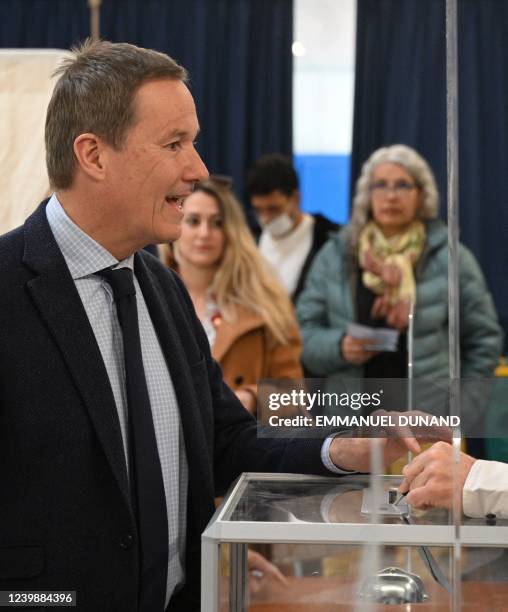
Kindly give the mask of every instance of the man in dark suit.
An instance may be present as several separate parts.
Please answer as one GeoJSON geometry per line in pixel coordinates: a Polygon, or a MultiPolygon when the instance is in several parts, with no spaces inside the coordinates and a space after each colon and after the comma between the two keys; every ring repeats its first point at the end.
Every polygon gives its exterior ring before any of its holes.
{"type": "MultiPolygon", "coordinates": [[[[84,45],[63,67],[46,115],[47,170],[55,193],[19,228],[0,238],[0,481],[3,487],[0,508],[0,590],[76,590],[78,609],[88,612],[155,612],[199,609],[200,535],[213,513],[213,498],[243,471],[285,471],[320,474],[367,468],[368,448],[361,440],[342,439],[289,441],[257,440],[255,423],[223,382],[189,298],[179,278],[141,248],[146,244],[175,240],[179,235],[183,200],[208,173],[193,145],[199,129],[193,99],[185,84],[185,70],[164,54],[128,45],[101,42],[84,45]],[[146,389],[149,422],[141,426],[151,433],[156,459],[148,469],[151,478],[157,478],[165,523],[159,539],[164,545],[163,559],[148,559],[143,520],[143,453],[139,451],[139,428],[133,427],[133,396],[143,384],[146,389]],[[127,348],[133,334],[118,306],[122,299],[104,270],[125,273],[132,287],[127,294],[137,307],[136,335],[144,369],[143,382],[134,376],[127,348]],[[151,572],[163,576],[157,606],[143,604],[151,572]]],[[[401,452],[401,443],[386,444],[388,461],[401,452]]]]}

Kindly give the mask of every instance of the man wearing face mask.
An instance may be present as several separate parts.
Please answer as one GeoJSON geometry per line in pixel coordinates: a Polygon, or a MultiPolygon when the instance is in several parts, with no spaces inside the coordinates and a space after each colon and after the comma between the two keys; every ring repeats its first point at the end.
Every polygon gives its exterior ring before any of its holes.
{"type": "Polygon", "coordinates": [[[260,157],[253,165],[247,174],[247,186],[252,206],[261,229],[259,240],[259,248],[265,258],[277,272],[282,283],[295,302],[304,285],[306,275],[313,258],[327,239],[332,231],[337,230],[338,226],[320,214],[311,215],[301,211],[298,177],[290,159],[280,154],[268,154],[260,157]]]}

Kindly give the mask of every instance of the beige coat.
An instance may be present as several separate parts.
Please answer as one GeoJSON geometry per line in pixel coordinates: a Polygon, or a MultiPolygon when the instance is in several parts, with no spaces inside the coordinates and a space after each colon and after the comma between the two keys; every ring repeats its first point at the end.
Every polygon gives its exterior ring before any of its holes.
{"type": "MultiPolygon", "coordinates": [[[[212,354],[222,367],[224,380],[235,391],[242,389],[249,390],[256,398],[258,381],[264,379],[301,379],[303,375],[300,358],[302,350],[302,343],[298,324],[294,315],[294,329],[287,345],[282,345],[275,341],[261,317],[254,311],[244,306],[237,306],[237,319],[231,322],[221,318],[215,322],[216,336],[212,350],[212,354]]],[[[159,245],[160,257],[167,266],[178,272],[178,267],[174,259],[172,251],[168,245],[159,245]]]]}
{"type": "Polygon", "coordinates": [[[216,329],[216,337],[212,350],[212,354],[222,367],[225,381],[233,390],[248,389],[252,392],[256,393],[258,381],[262,379],[278,379],[285,378],[298,379],[303,377],[300,361],[302,347],[300,335],[296,323],[288,345],[283,345],[276,343],[260,316],[253,311],[244,307],[238,307],[238,314],[236,322],[230,322],[224,319],[217,320],[216,329]]]}

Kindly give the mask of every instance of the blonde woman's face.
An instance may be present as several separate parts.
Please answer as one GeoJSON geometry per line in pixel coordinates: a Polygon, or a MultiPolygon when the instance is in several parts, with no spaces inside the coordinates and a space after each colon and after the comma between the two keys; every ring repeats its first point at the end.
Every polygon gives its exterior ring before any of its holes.
{"type": "Polygon", "coordinates": [[[382,163],[373,170],[370,185],[370,193],[372,217],[383,232],[387,236],[403,232],[416,217],[421,202],[421,193],[412,176],[400,165],[393,163],[382,163]]]}
{"type": "Polygon", "coordinates": [[[214,197],[198,190],[185,199],[181,236],[178,243],[179,260],[183,266],[187,263],[197,267],[216,267],[219,263],[223,253],[225,241],[223,226],[223,220],[219,206],[214,197]]]}

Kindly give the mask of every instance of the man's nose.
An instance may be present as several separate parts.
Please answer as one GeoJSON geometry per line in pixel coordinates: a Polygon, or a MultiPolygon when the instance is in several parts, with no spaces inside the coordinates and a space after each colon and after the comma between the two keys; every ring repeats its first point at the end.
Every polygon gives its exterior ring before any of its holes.
{"type": "Polygon", "coordinates": [[[206,181],[209,177],[209,173],[207,168],[196,149],[193,148],[189,162],[187,170],[184,177],[185,180],[191,182],[201,182],[206,181]]]}

